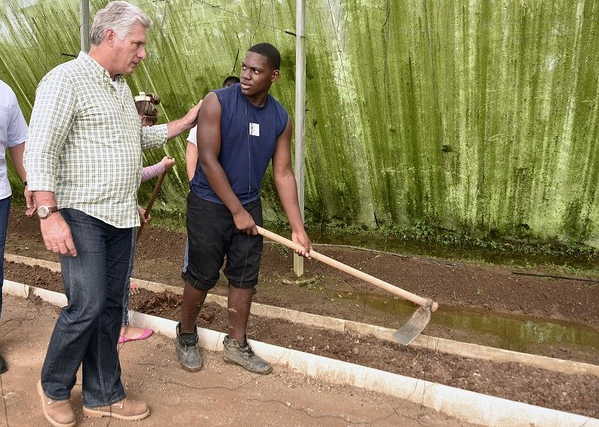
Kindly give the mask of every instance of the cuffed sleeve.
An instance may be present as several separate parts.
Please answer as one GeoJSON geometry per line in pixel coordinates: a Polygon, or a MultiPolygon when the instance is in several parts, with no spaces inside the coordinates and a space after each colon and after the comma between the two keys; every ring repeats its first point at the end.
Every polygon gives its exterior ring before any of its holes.
{"type": "Polygon", "coordinates": [[[167,124],[161,124],[163,125],[147,126],[142,127],[141,132],[141,145],[143,150],[159,147],[166,143],[167,139],[167,133],[168,131],[167,124]]]}

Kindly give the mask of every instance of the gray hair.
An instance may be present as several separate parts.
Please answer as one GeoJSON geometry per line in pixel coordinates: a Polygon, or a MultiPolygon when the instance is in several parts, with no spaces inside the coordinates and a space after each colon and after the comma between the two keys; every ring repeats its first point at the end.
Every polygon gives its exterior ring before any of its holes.
{"type": "Polygon", "coordinates": [[[105,7],[97,12],[94,18],[90,33],[90,42],[94,45],[99,45],[105,37],[106,30],[110,29],[114,31],[119,39],[123,40],[137,22],[147,29],[151,26],[152,22],[140,8],[124,1],[112,1],[105,7]]]}

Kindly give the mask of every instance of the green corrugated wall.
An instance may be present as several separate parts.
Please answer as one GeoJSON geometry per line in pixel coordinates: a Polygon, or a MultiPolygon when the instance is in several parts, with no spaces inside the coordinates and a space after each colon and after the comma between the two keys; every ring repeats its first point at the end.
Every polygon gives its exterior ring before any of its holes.
{"type": "MultiPolygon", "coordinates": [[[[586,0],[307,0],[306,217],[316,223],[409,225],[418,222],[482,234],[492,231],[506,235],[522,229],[542,238],[576,239],[599,247],[599,150],[598,146],[599,2],[586,0]]],[[[285,30],[294,31],[295,0],[149,0],[137,2],[156,22],[150,34],[149,57],[129,80],[133,90],[156,91],[163,99],[162,118],[176,118],[211,88],[217,88],[225,75],[237,73],[246,48],[257,41],[270,41],[280,48],[283,58],[283,77],[273,92],[293,114],[295,39],[285,30]]],[[[14,88],[28,117],[37,81],[53,66],[68,59],[60,54],[78,52],[78,0],[26,1],[4,0],[0,22],[0,77],[14,88]]],[[[171,142],[166,150],[180,161],[177,173],[169,178],[166,209],[184,210],[185,179],[183,161],[184,141],[171,142]]],[[[280,216],[270,180],[264,185],[268,217],[280,216]]],[[[162,152],[149,153],[147,162],[161,158],[162,152]]],[[[92,1],[93,11],[107,2],[92,1]]]]}

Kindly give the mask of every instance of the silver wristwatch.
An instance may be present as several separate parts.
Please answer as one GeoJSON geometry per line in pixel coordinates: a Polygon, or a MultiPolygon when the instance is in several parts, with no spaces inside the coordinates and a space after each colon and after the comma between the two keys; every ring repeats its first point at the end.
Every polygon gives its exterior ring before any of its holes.
{"type": "Polygon", "coordinates": [[[51,214],[58,211],[58,210],[57,206],[39,206],[37,209],[37,215],[38,215],[40,219],[44,219],[48,218],[51,214]]]}

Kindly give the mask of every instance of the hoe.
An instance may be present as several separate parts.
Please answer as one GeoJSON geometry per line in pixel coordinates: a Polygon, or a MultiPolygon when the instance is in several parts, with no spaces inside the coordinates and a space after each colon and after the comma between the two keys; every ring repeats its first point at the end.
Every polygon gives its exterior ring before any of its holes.
{"type": "MultiPolygon", "coordinates": [[[[429,322],[431,317],[431,313],[438,309],[438,304],[430,299],[421,297],[410,292],[390,284],[320,253],[312,249],[310,252],[310,257],[339,270],[383,289],[396,295],[412,302],[420,306],[407,322],[393,334],[394,339],[402,345],[409,345],[422,332],[429,322]]],[[[258,226],[257,228],[260,235],[294,250],[301,249],[300,245],[286,238],[258,226]]]]}

